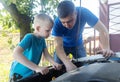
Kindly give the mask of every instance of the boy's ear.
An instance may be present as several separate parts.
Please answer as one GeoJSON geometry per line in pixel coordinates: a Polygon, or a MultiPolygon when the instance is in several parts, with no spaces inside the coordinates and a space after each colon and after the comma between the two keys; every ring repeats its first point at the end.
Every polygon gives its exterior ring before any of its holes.
{"type": "Polygon", "coordinates": [[[37,26],[36,29],[38,32],[40,30],[40,26],[37,26]]]}

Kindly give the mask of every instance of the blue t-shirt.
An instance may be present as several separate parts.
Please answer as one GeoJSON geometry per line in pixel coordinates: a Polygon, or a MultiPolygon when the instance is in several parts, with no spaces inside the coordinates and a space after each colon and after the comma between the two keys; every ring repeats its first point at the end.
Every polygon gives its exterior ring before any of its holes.
{"type": "MultiPolygon", "coordinates": [[[[25,36],[18,45],[19,46],[23,48],[24,50],[23,55],[29,60],[34,63],[38,65],[40,61],[42,53],[44,48],[46,48],[45,39],[43,38],[39,38],[35,36],[32,34],[29,34],[25,35],[25,36]]],[[[30,76],[32,73],[33,75],[33,71],[25,66],[16,61],[13,61],[10,72],[10,79],[11,77],[14,73],[17,73],[23,76],[23,78],[30,76]]]]}
{"type": "Polygon", "coordinates": [[[84,27],[86,23],[92,27],[97,23],[98,19],[94,14],[87,9],[82,7],[78,7],[76,8],[77,12],[77,17],[76,22],[73,28],[72,29],[68,29],[63,26],[59,18],[56,18],[55,21],[52,31],[52,35],[55,36],[63,37],[63,45],[66,47],[75,47],[80,45],[83,44],[82,34],[84,29],[84,27]],[[79,23],[79,17],[80,19],[80,26],[79,23]]]}

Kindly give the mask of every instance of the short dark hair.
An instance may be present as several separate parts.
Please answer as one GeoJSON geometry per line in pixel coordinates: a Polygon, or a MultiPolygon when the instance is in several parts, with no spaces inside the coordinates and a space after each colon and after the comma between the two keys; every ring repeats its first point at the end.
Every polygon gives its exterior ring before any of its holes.
{"type": "Polygon", "coordinates": [[[59,4],[57,8],[57,13],[59,18],[64,18],[72,14],[73,14],[73,13],[75,9],[75,7],[72,1],[63,1],[60,3],[59,4]]]}

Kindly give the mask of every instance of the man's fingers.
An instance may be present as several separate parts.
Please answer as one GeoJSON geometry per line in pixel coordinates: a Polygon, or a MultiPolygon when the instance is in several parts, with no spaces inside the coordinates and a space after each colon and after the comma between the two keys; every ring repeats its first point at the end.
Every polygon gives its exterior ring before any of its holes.
{"type": "Polygon", "coordinates": [[[114,56],[114,52],[112,50],[106,49],[101,50],[97,51],[97,54],[103,54],[104,57],[108,58],[112,56],[113,54],[114,56]]]}
{"type": "Polygon", "coordinates": [[[97,54],[103,54],[103,50],[99,50],[98,52],[97,50],[97,54]]]}

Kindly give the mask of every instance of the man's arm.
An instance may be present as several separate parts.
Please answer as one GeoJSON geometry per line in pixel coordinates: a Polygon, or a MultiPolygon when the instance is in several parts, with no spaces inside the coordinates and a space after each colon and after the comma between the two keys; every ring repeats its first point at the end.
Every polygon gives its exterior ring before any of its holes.
{"type": "Polygon", "coordinates": [[[107,29],[103,23],[102,23],[99,19],[97,23],[94,27],[99,33],[100,37],[100,41],[102,45],[101,46],[103,50],[102,49],[103,55],[108,57],[112,55],[113,55],[113,51],[110,50],[110,46],[109,37],[109,33],[107,29]]]}
{"type": "Polygon", "coordinates": [[[64,50],[63,46],[63,42],[62,37],[55,37],[55,43],[57,56],[59,57],[66,67],[66,70],[69,71],[73,70],[77,68],[67,57],[64,50]]]}

